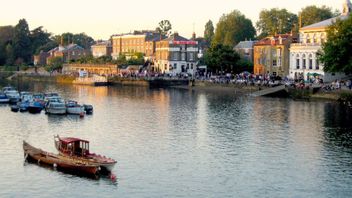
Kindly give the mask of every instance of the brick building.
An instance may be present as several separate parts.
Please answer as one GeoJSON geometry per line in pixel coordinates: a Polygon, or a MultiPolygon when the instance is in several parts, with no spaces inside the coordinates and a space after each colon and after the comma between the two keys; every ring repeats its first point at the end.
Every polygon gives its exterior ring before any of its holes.
{"type": "Polygon", "coordinates": [[[47,63],[49,62],[51,58],[56,57],[61,57],[63,60],[63,62],[67,63],[71,61],[72,60],[76,60],[84,56],[86,56],[90,54],[90,50],[87,50],[83,48],[76,44],[70,44],[66,46],[59,45],[58,47],[57,47],[49,51],[48,52],[49,56],[47,59],[47,63]]]}
{"type": "Polygon", "coordinates": [[[286,77],[289,73],[289,49],[290,45],[295,38],[290,34],[279,34],[274,36],[268,37],[258,41],[254,46],[254,74],[269,74],[278,76],[282,77],[286,77]]]}
{"type": "Polygon", "coordinates": [[[198,61],[198,45],[197,41],[192,41],[178,35],[178,33],[175,33],[169,37],[160,41],[156,42],[156,50],[155,55],[154,70],[158,72],[172,73],[174,74],[185,73],[194,74],[196,70],[196,66],[198,61]]]}
{"type": "Polygon", "coordinates": [[[111,42],[110,40],[106,41],[102,41],[98,42],[95,44],[91,46],[91,49],[93,57],[97,58],[103,56],[111,56],[112,51],[112,47],[111,42]]]}

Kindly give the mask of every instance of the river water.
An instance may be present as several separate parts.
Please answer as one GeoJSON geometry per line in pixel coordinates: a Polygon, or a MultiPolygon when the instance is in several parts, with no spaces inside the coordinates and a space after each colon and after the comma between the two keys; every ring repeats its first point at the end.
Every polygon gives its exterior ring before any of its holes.
{"type": "Polygon", "coordinates": [[[58,92],[62,97],[94,105],[94,114],[80,118],[76,116],[49,116],[44,114],[12,113],[8,105],[0,105],[0,197],[352,197],[352,113],[339,105],[327,102],[309,102],[270,98],[254,98],[235,95],[229,92],[209,92],[172,89],[152,89],[141,87],[99,87],[64,85],[41,83],[21,83],[18,89],[23,90],[47,92],[52,91],[58,92]],[[90,150],[111,157],[119,161],[112,172],[118,177],[116,183],[105,177],[96,180],[64,173],[24,161],[22,145],[23,140],[48,151],[55,152],[53,138],[55,134],[85,138],[90,140],[90,150]]]}

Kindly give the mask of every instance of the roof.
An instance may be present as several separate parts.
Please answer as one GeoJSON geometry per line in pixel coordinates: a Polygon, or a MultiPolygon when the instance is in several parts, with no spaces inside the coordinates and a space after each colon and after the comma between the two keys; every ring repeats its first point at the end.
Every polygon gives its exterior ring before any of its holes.
{"type": "Polygon", "coordinates": [[[235,48],[239,49],[248,48],[253,48],[254,44],[259,41],[242,41],[236,45],[235,48]]]}
{"type": "Polygon", "coordinates": [[[178,35],[178,33],[174,33],[174,34],[167,38],[162,41],[190,41],[190,40],[178,35]]]}
{"type": "Polygon", "coordinates": [[[60,141],[66,143],[66,144],[74,142],[80,142],[78,141],[88,142],[89,144],[89,141],[77,138],[71,137],[63,137],[65,138],[60,138],[60,141]]]}
{"type": "Polygon", "coordinates": [[[90,47],[101,46],[111,47],[111,41],[109,40],[107,41],[100,41],[90,47]]]}
{"type": "Polygon", "coordinates": [[[299,30],[319,29],[324,29],[336,22],[337,19],[344,20],[346,20],[348,17],[349,16],[341,15],[340,16],[332,18],[316,23],[300,28],[302,29],[299,30]]]}
{"type": "Polygon", "coordinates": [[[83,50],[85,49],[80,46],[76,44],[70,44],[66,46],[64,46],[60,45],[60,46],[54,48],[48,51],[48,53],[55,52],[64,52],[69,50],[80,49],[78,50],[83,50]]]}
{"type": "Polygon", "coordinates": [[[277,34],[277,35],[269,37],[267,37],[258,41],[254,44],[255,46],[262,45],[278,45],[280,44],[279,41],[281,37],[283,43],[287,40],[291,39],[292,37],[292,35],[290,34],[277,34]]]}

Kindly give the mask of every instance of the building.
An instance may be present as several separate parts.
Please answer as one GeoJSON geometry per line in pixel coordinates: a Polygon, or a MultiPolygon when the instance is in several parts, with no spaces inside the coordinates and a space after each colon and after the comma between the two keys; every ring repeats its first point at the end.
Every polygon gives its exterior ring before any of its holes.
{"type": "Polygon", "coordinates": [[[345,77],[344,73],[328,73],[323,71],[324,66],[319,62],[318,57],[318,53],[322,48],[323,43],[327,41],[327,30],[329,26],[333,24],[337,20],[346,20],[349,16],[351,12],[352,8],[351,2],[348,0],[346,0],[343,5],[343,11],[340,16],[329,19],[313,24],[300,28],[299,33],[299,42],[291,44],[290,51],[290,70],[289,74],[290,78],[295,79],[301,79],[308,80],[311,78],[317,78],[321,79],[325,82],[331,82],[331,81],[345,77]]]}
{"type": "Polygon", "coordinates": [[[41,51],[38,55],[34,55],[34,62],[33,62],[35,66],[43,66],[47,64],[47,61],[46,63],[48,56],[49,58],[49,53],[41,51]]]}
{"type": "Polygon", "coordinates": [[[103,56],[111,56],[112,51],[112,47],[111,42],[110,40],[106,41],[102,41],[98,42],[94,45],[91,46],[91,49],[93,57],[97,58],[103,56]]]}
{"type": "Polygon", "coordinates": [[[154,71],[165,73],[171,73],[175,74],[186,73],[194,75],[196,70],[196,66],[198,61],[198,45],[197,41],[192,41],[178,35],[178,33],[175,33],[168,38],[167,38],[160,41],[156,42],[156,47],[154,67],[154,71]]]}
{"type": "Polygon", "coordinates": [[[236,51],[241,57],[242,58],[252,63],[253,63],[254,53],[254,44],[258,41],[241,41],[234,47],[234,51],[236,51]]]}
{"type": "Polygon", "coordinates": [[[47,58],[47,64],[49,63],[51,58],[57,57],[61,57],[63,60],[63,62],[67,63],[73,60],[76,60],[84,56],[86,56],[90,54],[90,50],[87,50],[83,48],[76,44],[70,44],[66,46],[65,46],[60,45],[57,47],[48,51],[49,56],[47,58]]]}
{"type": "Polygon", "coordinates": [[[119,70],[116,64],[64,64],[63,66],[62,73],[65,74],[77,74],[75,75],[81,74],[84,70],[84,73],[88,74],[107,75],[105,76],[112,75],[117,75],[119,72],[119,70]]]}
{"type": "Polygon", "coordinates": [[[115,60],[116,59],[121,55],[123,54],[128,56],[133,54],[134,53],[141,53],[147,57],[152,57],[155,51],[155,41],[161,41],[159,40],[164,38],[158,33],[154,31],[136,31],[133,33],[127,34],[113,35],[112,38],[112,56],[115,60]]]}
{"type": "Polygon", "coordinates": [[[254,44],[254,74],[259,75],[263,75],[268,74],[276,76],[285,77],[289,74],[289,47],[293,40],[295,39],[292,34],[279,34],[274,36],[263,38],[265,39],[260,40],[254,44]]]}

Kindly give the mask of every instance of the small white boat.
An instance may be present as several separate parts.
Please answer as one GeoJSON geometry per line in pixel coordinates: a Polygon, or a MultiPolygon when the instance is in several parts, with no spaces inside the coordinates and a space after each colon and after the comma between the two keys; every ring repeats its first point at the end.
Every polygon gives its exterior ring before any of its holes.
{"type": "Polygon", "coordinates": [[[9,98],[9,102],[12,103],[16,103],[20,101],[20,93],[19,95],[18,91],[14,90],[9,90],[5,92],[6,96],[9,98]]]}
{"type": "Polygon", "coordinates": [[[45,107],[45,112],[49,114],[66,114],[66,108],[64,100],[60,98],[50,98],[45,107]]]}
{"type": "Polygon", "coordinates": [[[66,108],[67,114],[69,114],[82,115],[80,116],[84,115],[85,111],[83,106],[78,104],[76,101],[73,101],[71,100],[66,102],[66,108]]]}
{"type": "Polygon", "coordinates": [[[0,92],[0,103],[7,103],[11,100],[6,96],[7,95],[2,92],[0,92]]]}

